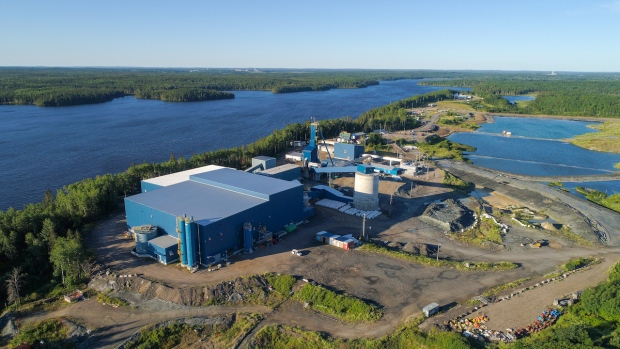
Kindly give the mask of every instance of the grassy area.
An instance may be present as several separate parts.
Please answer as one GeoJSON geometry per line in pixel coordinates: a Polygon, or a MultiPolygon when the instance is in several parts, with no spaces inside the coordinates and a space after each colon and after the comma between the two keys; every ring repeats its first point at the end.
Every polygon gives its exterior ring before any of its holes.
{"type": "Polygon", "coordinates": [[[470,146],[453,142],[438,136],[434,136],[429,139],[427,143],[421,143],[417,144],[418,148],[422,151],[426,153],[430,156],[437,158],[443,158],[454,159],[460,161],[464,161],[463,152],[465,151],[470,152],[475,151],[475,148],[470,146]]]}
{"type": "Polygon", "coordinates": [[[575,243],[582,246],[592,246],[595,244],[591,241],[586,239],[580,235],[573,232],[570,228],[565,225],[564,224],[560,230],[545,230],[546,233],[566,239],[575,243]]]}
{"type": "Polygon", "coordinates": [[[444,177],[442,181],[442,184],[458,189],[463,190],[468,188],[470,184],[467,182],[445,170],[442,170],[444,175],[444,177]]]}
{"type": "Polygon", "coordinates": [[[296,278],[290,275],[286,275],[269,273],[264,275],[264,276],[272,287],[283,295],[287,296],[291,291],[296,282],[296,278]]]}
{"type": "Polygon", "coordinates": [[[558,181],[553,181],[555,182],[550,182],[549,181],[548,186],[553,187],[563,187],[563,183],[558,181]]]}
{"type": "Polygon", "coordinates": [[[303,302],[307,302],[312,309],[319,312],[334,316],[342,320],[354,323],[367,322],[374,322],[380,319],[382,315],[382,311],[372,305],[366,303],[358,298],[344,294],[338,294],[321,286],[317,286],[307,283],[298,291],[294,294],[293,299],[303,302]]]}
{"type": "Polygon", "coordinates": [[[182,323],[176,323],[165,326],[152,326],[145,328],[140,331],[140,336],[135,340],[126,344],[125,349],[161,349],[182,348],[188,347],[198,342],[202,342],[204,347],[219,349],[232,348],[263,318],[263,314],[237,314],[234,321],[231,326],[227,326],[199,325],[195,326],[182,323]]]}
{"type": "Polygon", "coordinates": [[[620,212],[620,194],[614,194],[609,196],[605,193],[600,191],[582,187],[576,187],[575,190],[585,196],[588,200],[617,212],[620,212]]]}
{"type": "Polygon", "coordinates": [[[443,110],[447,110],[451,109],[461,111],[475,111],[475,109],[469,104],[465,101],[439,101],[437,102],[436,102],[438,109],[443,110]]]}
{"type": "Polygon", "coordinates": [[[114,297],[110,296],[106,293],[99,293],[97,296],[97,301],[105,305],[106,304],[116,306],[129,306],[129,303],[121,299],[114,297]]]}
{"type": "MultiPolygon", "coordinates": [[[[597,151],[620,153],[620,122],[616,121],[609,121],[598,125],[590,125],[589,127],[599,130],[599,132],[585,134],[577,136],[569,141],[572,143],[580,147],[597,151]]],[[[617,168],[620,164],[616,164],[617,168]]]]}
{"type": "Polygon", "coordinates": [[[59,319],[49,319],[21,328],[19,333],[14,336],[10,343],[10,347],[13,348],[18,346],[23,343],[28,343],[31,345],[38,345],[42,340],[47,344],[42,347],[59,348],[73,348],[74,344],[64,343],[63,342],[67,337],[67,328],[63,325],[59,319]]]}
{"type": "Polygon", "coordinates": [[[485,247],[490,242],[498,244],[503,244],[503,238],[501,234],[501,229],[491,218],[481,218],[478,226],[473,229],[460,233],[452,233],[451,236],[457,240],[470,245],[485,247]]]}
{"type": "Polygon", "coordinates": [[[380,254],[418,264],[427,266],[449,268],[453,268],[464,271],[485,270],[508,270],[517,268],[518,264],[511,262],[464,262],[451,260],[439,259],[429,257],[410,253],[400,250],[378,245],[374,243],[366,243],[357,250],[367,252],[380,254]]]}
{"type": "Polygon", "coordinates": [[[482,294],[485,297],[490,297],[495,296],[499,294],[504,291],[521,286],[521,285],[530,280],[531,280],[531,277],[524,277],[526,278],[522,278],[509,282],[498,285],[486,291],[482,294]]]}
{"type": "Polygon", "coordinates": [[[570,260],[566,263],[560,266],[561,271],[572,271],[580,268],[598,263],[600,263],[600,259],[596,258],[588,257],[590,258],[574,258],[570,260]]]}
{"type": "Polygon", "coordinates": [[[378,338],[363,338],[350,340],[330,337],[322,333],[303,330],[297,327],[271,325],[263,327],[254,338],[257,348],[286,349],[322,349],[326,348],[335,349],[377,349],[392,348],[396,349],[419,348],[432,349],[430,348],[462,349],[471,348],[466,338],[460,334],[452,332],[440,332],[436,331],[424,332],[418,329],[421,319],[416,319],[403,325],[388,335],[378,338]]]}

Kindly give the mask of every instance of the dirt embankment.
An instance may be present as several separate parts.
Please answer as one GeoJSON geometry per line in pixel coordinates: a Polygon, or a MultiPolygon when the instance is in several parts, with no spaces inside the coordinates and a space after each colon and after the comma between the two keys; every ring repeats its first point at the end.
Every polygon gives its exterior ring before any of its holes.
{"type": "Polygon", "coordinates": [[[158,299],[164,301],[186,306],[197,306],[221,304],[241,304],[250,300],[255,300],[267,303],[269,296],[269,285],[266,279],[260,276],[255,276],[243,278],[239,277],[230,281],[210,285],[176,288],[132,274],[133,275],[112,275],[96,277],[89,283],[89,287],[99,292],[120,291],[134,292],[141,295],[141,300],[158,299]]]}

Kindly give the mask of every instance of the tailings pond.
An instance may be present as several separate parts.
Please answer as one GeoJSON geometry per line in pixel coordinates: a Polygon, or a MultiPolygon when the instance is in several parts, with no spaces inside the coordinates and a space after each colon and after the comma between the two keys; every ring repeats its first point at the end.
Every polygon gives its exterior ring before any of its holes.
{"type": "MultiPolygon", "coordinates": [[[[603,174],[615,172],[614,164],[620,163],[620,154],[591,151],[573,145],[565,141],[577,135],[597,131],[587,126],[596,123],[583,121],[531,118],[507,117],[496,117],[493,123],[484,124],[476,132],[466,133],[458,133],[451,135],[449,140],[473,146],[478,150],[466,155],[474,164],[484,167],[518,174],[538,176],[561,176],[603,174]],[[511,132],[511,136],[503,135],[504,131],[511,132]]],[[[589,185],[603,191],[610,190],[614,193],[618,187],[618,181],[589,185]]]]}

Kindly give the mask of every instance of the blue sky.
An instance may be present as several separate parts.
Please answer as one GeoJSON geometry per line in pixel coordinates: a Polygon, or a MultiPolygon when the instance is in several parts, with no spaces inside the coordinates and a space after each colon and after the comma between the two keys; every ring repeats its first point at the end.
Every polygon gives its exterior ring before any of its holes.
{"type": "Polygon", "coordinates": [[[298,1],[294,0],[280,1],[61,1],[0,0],[0,66],[110,66],[177,67],[425,69],[600,71],[620,72],[620,0],[511,0],[432,1],[428,0],[390,1],[298,1]]]}

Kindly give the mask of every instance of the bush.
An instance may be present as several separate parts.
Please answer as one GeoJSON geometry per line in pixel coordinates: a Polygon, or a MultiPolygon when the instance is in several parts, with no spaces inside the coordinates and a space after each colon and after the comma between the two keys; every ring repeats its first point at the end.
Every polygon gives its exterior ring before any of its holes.
{"type": "Polygon", "coordinates": [[[290,275],[283,275],[271,273],[264,275],[267,280],[272,287],[283,295],[285,296],[289,295],[292,290],[292,288],[295,284],[297,282],[296,278],[290,275]]]}
{"type": "Polygon", "coordinates": [[[72,347],[72,345],[66,344],[62,345],[62,341],[67,338],[67,329],[62,324],[59,319],[50,319],[26,326],[20,330],[20,331],[10,342],[11,347],[15,347],[23,343],[28,343],[32,345],[41,341],[45,341],[48,345],[56,347],[67,348],[72,347]]]}
{"type": "Polygon", "coordinates": [[[308,283],[295,293],[293,299],[303,302],[310,303],[311,308],[317,311],[338,317],[340,319],[351,322],[373,322],[378,320],[382,316],[382,312],[374,306],[370,305],[359,299],[345,294],[338,294],[321,286],[314,286],[308,283]]]}
{"type": "Polygon", "coordinates": [[[97,301],[103,304],[108,304],[118,306],[127,306],[130,304],[129,303],[121,299],[115,297],[107,296],[109,295],[103,293],[99,293],[97,296],[97,301]]]}

